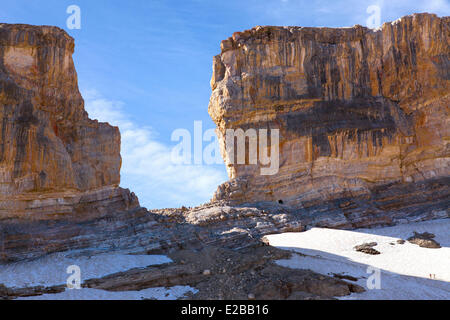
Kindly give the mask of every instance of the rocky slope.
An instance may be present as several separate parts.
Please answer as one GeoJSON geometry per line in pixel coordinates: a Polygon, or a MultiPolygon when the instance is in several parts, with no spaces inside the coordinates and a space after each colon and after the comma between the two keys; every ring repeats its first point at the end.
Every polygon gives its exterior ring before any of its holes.
{"type": "Polygon", "coordinates": [[[247,31],[234,33],[232,37],[221,42],[221,54],[215,57],[211,85],[213,89],[209,106],[209,113],[216,124],[230,181],[219,187],[215,197],[232,203],[281,202],[297,209],[304,209],[325,201],[347,198],[363,198],[376,202],[382,201],[387,205],[375,204],[372,208],[399,208],[416,203],[437,202],[445,200],[441,207],[448,207],[450,160],[449,136],[450,66],[449,55],[450,17],[440,18],[431,14],[415,14],[384,25],[379,29],[373,30],[360,26],[349,28],[257,27],[247,31]],[[237,164],[226,151],[226,129],[279,129],[279,171],[272,175],[262,175],[261,170],[266,164],[249,165],[248,152],[246,164],[237,164]],[[428,185],[417,189],[426,189],[428,199],[409,195],[412,185],[428,185]],[[379,195],[388,189],[392,189],[384,195],[379,195]]]}

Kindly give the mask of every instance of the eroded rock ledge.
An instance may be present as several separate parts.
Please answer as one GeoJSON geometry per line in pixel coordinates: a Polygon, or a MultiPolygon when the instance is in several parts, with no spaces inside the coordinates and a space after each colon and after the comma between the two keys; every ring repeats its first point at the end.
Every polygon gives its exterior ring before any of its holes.
{"type": "MultiPolygon", "coordinates": [[[[226,129],[280,129],[280,169],[276,175],[260,175],[260,169],[265,166],[232,163],[225,151],[223,153],[230,180],[218,188],[214,199],[225,200],[232,204],[281,202],[291,208],[303,210],[324,202],[345,199],[366,199],[366,207],[373,211],[402,210],[423,203],[439,204],[444,209],[448,208],[450,163],[449,132],[450,75],[449,44],[450,18],[427,14],[415,14],[384,25],[379,29],[373,30],[360,26],[348,28],[260,27],[236,33],[221,44],[221,54],[215,57],[211,82],[212,90],[209,107],[209,113],[217,126],[221,146],[224,151],[226,129]],[[428,195],[427,200],[413,190],[421,190],[428,195]]],[[[342,204],[348,214],[362,207],[346,206],[344,200],[342,204]]]]}

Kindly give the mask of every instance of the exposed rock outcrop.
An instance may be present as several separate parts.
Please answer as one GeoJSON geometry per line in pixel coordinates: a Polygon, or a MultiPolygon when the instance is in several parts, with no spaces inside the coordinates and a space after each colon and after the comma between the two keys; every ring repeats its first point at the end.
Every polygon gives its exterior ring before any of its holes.
{"type": "Polygon", "coordinates": [[[208,112],[215,122],[230,180],[218,188],[215,197],[236,204],[246,203],[279,202],[297,209],[303,209],[329,201],[344,199],[340,204],[348,215],[362,208],[347,199],[364,199],[372,211],[402,210],[414,205],[435,204],[447,210],[449,200],[450,150],[449,144],[450,62],[449,58],[450,18],[427,14],[416,14],[385,24],[377,31],[360,26],[349,28],[259,27],[237,33],[221,43],[221,54],[215,57],[211,83],[212,91],[208,112]],[[246,164],[231,162],[232,155],[226,152],[226,129],[279,129],[279,171],[273,175],[262,175],[260,170],[267,164],[249,165],[248,147],[246,164]],[[410,190],[425,190],[427,197],[411,196],[410,190]]]}
{"type": "Polygon", "coordinates": [[[367,254],[376,255],[380,254],[380,253],[377,249],[372,248],[378,244],[376,242],[372,242],[370,243],[364,243],[360,245],[355,246],[354,249],[359,252],[362,252],[367,254]]]}
{"type": "Polygon", "coordinates": [[[427,248],[441,248],[440,244],[435,240],[433,239],[436,235],[427,232],[421,233],[414,232],[414,235],[408,239],[409,242],[420,246],[420,247],[427,248]]]}
{"type": "Polygon", "coordinates": [[[84,102],[78,90],[77,77],[72,58],[74,40],[64,31],[56,27],[0,24],[0,233],[0,259],[34,256],[33,254],[21,256],[27,252],[50,252],[84,245],[76,237],[82,238],[83,227],[76,223],[90,218],[94,220],[107,214],[139,209],[138,199],[127,190],[119,188],[121,159],[120,154],[120,136],[119,129],[108,124],[89,119],[84,107],[84,102]],[[57,225],[64,220],[65,227],[50,229],[44,225],[57,225]]]}
{"type": "Polygon", "coordinates": [[[84,109],[84,102],[78,90],[77,77],[72,58],[74,47],[74,41],[67,33],[57,27],[38,27],[23,25],[0,24],[0,133],[0,194],[2,198],[33,193],[73,191],[85,191],[106,186],[117,186],[120,181],[120,138],[119,129],[108,124],[89,119],[84,109]]]}

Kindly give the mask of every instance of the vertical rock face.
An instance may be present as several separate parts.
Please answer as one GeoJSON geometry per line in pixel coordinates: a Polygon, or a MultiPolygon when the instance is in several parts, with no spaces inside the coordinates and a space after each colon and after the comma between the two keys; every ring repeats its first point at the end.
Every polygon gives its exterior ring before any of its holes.
{"type": "Polygon", "coordinates": [[[89,119],[84,109],[84,103],[78,89],[76,73],[72,59],[74,48],[74,40],[61,29],[54,27],[36,27],[32,26],[0,24],[0,198],[10,198],[15,195],[22,195],[30,193],[73,191],[85,191],[106,186],[118,186],[120,179],[120,136],[118,128],[89,119]]]}
{"type": "Polygon", "coordinates": [[[127,190],[119,188],[121,159],[120,154],[120,134],[118,128],[88,118],[77,84],[77,76],[72,59],[74,40],[62,30],[56,27],[0,24],[0,260],[19,259],[71,248],[85,247],[108,237],[123,226],[121,222],[112,223],[109,229],[98,227],[93,231],[88,228],[86,220],[101,225],[104,218],[122,220],[133,219],[131,212],[142,215],[137,198],[127,190]]]}
{"type": "Polygon", "coordinates": [[[62,30],[56,27],[0,24],[0,218],[32,215],[35,219],[40,214],[98,212],[110,205],[114,210],[125,209],[138,205],[136,198],[128,192],[119,188],[121,159],[120,154],[120,134],[118,128],[89,119],[84,107],[84,102],[78,89],[77,77],[72,58],[74,47],[74,40],[62,30]]]}
{"type": "MultiPolygon", "coordinates": [[[[237,33],[221,43],[221,54],[214,58],[209,113],[216,124],[222,150],[226,149],[225,137],[227,129],[280,129],[279,170],[275,175],[260,175],[262,165],[236,164],[224,150],[223,154],[231,181],[218,188],[214,199],[224,199],[237,203],[281,200],[285,203],[297,206],[312,201],[370,195],[376,187],[397,184],[421,183],[435,179],[448,179],[450,172],[450,122],[449,118],[450,90],[450,18],[426,14],[415,14],[383,25],[378,31],[359,26],[348,28],[259,27],[237,33]]],[[[444,187],[444,192],[448,198],[448,187],[444,187]]]]}

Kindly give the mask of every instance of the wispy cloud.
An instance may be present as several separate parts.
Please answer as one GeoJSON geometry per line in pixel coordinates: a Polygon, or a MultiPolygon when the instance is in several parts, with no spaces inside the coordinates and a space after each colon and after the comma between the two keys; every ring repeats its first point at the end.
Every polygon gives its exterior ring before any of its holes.
{"type": "Polygon", "coordinates": [[[165,145],[157,140],[158,136],[150,127],[143,127],[138,125],[127,116],[125,105],[121,102],[109,100],[103,97],[95,90],[85,90],[83,94],[85,101],[85,106],[90,118],[118,126],[121,132],[122,143],[121,148],[122,161],[121,180],[121,185],[130,189],[137,194],[142,205],[148,208],[156,208],[180,206],[192,206],[200,204],[209,200],[219,184],[227,180],[225,170],[214,166],[178,165],[172,163],[171,158],[172,146],[165,145]]]}

